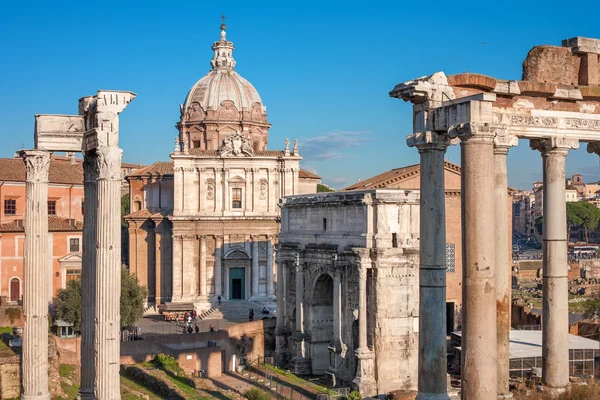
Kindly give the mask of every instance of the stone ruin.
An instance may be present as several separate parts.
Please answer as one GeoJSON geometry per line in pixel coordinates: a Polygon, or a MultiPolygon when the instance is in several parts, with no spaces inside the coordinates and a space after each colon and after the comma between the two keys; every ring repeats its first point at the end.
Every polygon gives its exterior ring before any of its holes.
{"type": "Polygon", "coordinates": [[[532,149],[540,152],[543,169],[543,197],[545,216],[543,239],[543,391],[555,397],[569,388],[568,327],[568,270],[565,192],[565,162],[567,154],[584,142],[589,153],[600,154],[600,40],[576,37],[563,41],[562,46],[537,46],[532,49],[523,63],[523,80],[504,80],[473,73],[465,73],[448,76],[441,72],[396,85],[389,95],[413,103],[413,133],[407,137],[407,144],[418,149],[421,161],[421,217],[420,288],[422,301],[419,306],[420,323],[419,350],[419,399],[447,399],[446,378],[446,335],[441,321],[445,321],[445,221],[443,159],[448,146],[461,143],[463,224],[463,325],[462,394],[465,399],[509,398],[509,346],[511,283],[510,242],[508,227],[506,156],[510,148],[517,145],[520,139],[528,141],[532,149]]]}
{"type": "Polygon", "coordinates": [[[135,93],[118,91],[98,91],[97,95],[79,99],[79,115],[35,115],[35,149],[21,151],[26,168],[26,193],[23,312],[25,319],[22,354],[22,399],[49,400],[48,378],[48,312],[46,263],[48,251],[48,224],[47,205],[50,156],[51,152],[82,152],[84,156],[84,210],[82,279],[82,293],[81,350],[81,379],[79,399],[120,399],[119,361],[120,357],[120,296],[114,294],[120,293],[121,246],[120,213],[114,211],[120,209],[121,163],[122,150],[118,147],[119,129],[119,115],[135,97],[135,93]]]}

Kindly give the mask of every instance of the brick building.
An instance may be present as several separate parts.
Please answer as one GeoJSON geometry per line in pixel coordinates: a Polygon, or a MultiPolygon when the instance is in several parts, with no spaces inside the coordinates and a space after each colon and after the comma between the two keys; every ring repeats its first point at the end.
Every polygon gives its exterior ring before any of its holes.
{"type": "MultiPolygon", "coordinates": [[[[51,277],[52,285],[48,287],[48,299],[51,299],[59,288],[65,288],[67,280],[79,278],[81,271],[81,259],[83,208],[83,171],[81,162],[63,157],[53,157],[49,168],[48,203],[48,249],[48,273],[51,277]]],[[[0,297],[3,303],[15,304],[20,302],[23,294],[23,262],[24,228],[26,189],[26,172],[23,160],[19,158],[8,159],[3,157],[0,161],[0,297]]]]}

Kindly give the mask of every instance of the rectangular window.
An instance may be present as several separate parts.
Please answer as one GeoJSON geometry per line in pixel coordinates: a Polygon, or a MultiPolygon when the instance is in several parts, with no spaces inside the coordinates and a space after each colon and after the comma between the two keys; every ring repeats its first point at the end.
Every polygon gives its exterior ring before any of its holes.
{"type": "Polygon", "coordinates": [[[327,219],[325,218],[323,218],[323,231],[326,231],[327,229],[327,219]]]}
{"type": "Polygon", "coordinates": [[[84,215],[84,200],[82,200],[81,203],[81,214],[84,215]]]}
{"type": "Polygon", "coordinates": [[[52,200],[48,200],[47,205],[48,203],[48,215],[56,215],[56,201],[52,200]]]}
{"type": "Polygon", "coordinates": [[[236,209],[242,208],[242,189],[240,188],[232,188],[232,208],[238,208],[236,209]]]}
{"type": "Polygon", "coordinates": [[[392,233],[392,246],[393,248],[397,248],[398,246],[398,242],[397,233],[392,233]]]}
{"type": "Polygon", "coordinates": [[[70,238],[69,247],[69,252],[79,252],[80,250],[79,238],[70,238]]]}
{"type": "Polygon", "coordinates": [[[5,199],[4,202],[4,214],[7,215],[16,215],[16,200],[12,199],[5,199]]]}
{"type": "Polygon", "coordinates": [[[66,281],[68,281],[76,279],[80,279],[81,275],[81,270],[68,269],[66,275],[66,281]]]}

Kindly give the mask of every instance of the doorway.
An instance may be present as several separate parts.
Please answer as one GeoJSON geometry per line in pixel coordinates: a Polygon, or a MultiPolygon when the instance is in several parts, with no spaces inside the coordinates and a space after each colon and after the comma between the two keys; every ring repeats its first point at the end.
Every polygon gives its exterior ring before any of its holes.
{"type": "Polygon", "coordinates": [[[20,282],[18,278],[12,278],[10,282],[10,301],[13,302],[18,302],[20,299],[20,282]]]}
{"type": "Polygon", "coordinates": [[[230,290],[230,299],[245,299],[245,268],[229,268],[230,290]]]}
{"type": "Polygon", "coordinates": [[[311,351],[312,373],[315,375],[322,375],[329,371],[331,364],[329,345],[333,338],[333,289],[334,283],[332,277],[326,274],[322,274],[317,280],[313,288],[310,315],[311,343],[311,351]]]}
{"type": "Polygon", "coordinates": [[[450,335],[454,330],[454,321],[455,303],[453,302],[447,302],[446,305],[446,335],[450,335]]]}

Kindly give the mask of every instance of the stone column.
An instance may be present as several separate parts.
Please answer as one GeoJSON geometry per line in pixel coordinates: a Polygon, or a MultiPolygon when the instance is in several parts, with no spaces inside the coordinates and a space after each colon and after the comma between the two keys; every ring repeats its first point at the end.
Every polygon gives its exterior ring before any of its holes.
{"type": "Polygon", "coordinates": [[[277,323],[275,332],[276,338],[276,364],[283,368],[287,367],[288,359],[288,350],[286,340],[288,332],[285,327],[285,311],[286,303],[284,299],[287,294],[283,289],[283,273],[285,260],[278,259],[277,266],[278,285],[277,290],[277,312],[276,323],[277,323]]]}
{"type": "Polygon", "coordinates": [[[185,299],[194,299],[197,295],[197,284],[198,276],[197,272],[198,268],[194,261],[194,254],[197,243],[196,236],[191,234],[184,234],[182,242],[182,278],[181,282],[183,297],[185,299]]]}
{"type": "Polygon", "coordinates": [[[423,132],[410,135],[407,140],[409,147],[417,147],[420,154],[420,198],[420,256],[419,279],[420,290],[419,307],[419,349],[418,400],[438,399],[448,399],[447,392],[446,316],[446,230],[445,207],[444,157],[449,141],[448,136],[432,132],[423,132]]]}
{"type": "Polygon", "coordinates": [[[531,148],[541,151],[543,162],[543,201],[544,213],[543,236],[543,306],[542,329],[542,384],[543,390],[555,396],[566,391],[569,384],[569,366],[568,343],[569,324],[568,319],[568,266],[565,186],[565,167],[566,157],[569,150],[578,148],[579,144],[576,140],[561,138],[531,141],[531,148]]]}
{"type": "Polygon", "coordinates": [[[47,212],[48,186],[48,176],[50,161],[50,153],[45,151],[30,150],[22,152],[26,170],[26,201],[25,224],[24,261],[24,279],[23,312],[25,320],[22,353],[22,387],[23,391],[21,396],[22,400],[49,400],[50,396],[48,388],[48,302],[47,289],[50,284],[47,271],[48,247],[48,216],[47,212]]]}
{"type": "Polygon", "coordinates": [[[497,361],[495,247],[496,240],[495,215],[490,209],[490,205],[494,205],[495,186],[494,181],[494,137],[496,129],[486,123],[467,123],[452,128],[449,132],[450,137],[458,136],[461,140],[462,178],[463,192],[462,196],[463,222],[463,324],[462,347],[462,381],[463,399],[483,400],[497,398],[497,361]]]}
{"type": "Polygon", "coordinates": [[[164,254],[163,254],[165,243],[163,242],[165,237],[165,229],[164,225],[167,221],[155,221],[155,305],[161,304],[164,300],[165,292],[162,287],[166,282],[165,272],[164,254]]]}
{"type": "Polygon", "coordinates": [[[253,240],[252,245],[252,272],[251,276],[252,290],[252,296],[259,296],[259,237],[253,235],[252,240],[253,240]]]}
{"type": "Polygon", "coordinates": [[[94,347],[96,359],[95,393],[97,400],[109,400],[120,399],[120,296],[121,286],[121,214],[114,211],[120,209],[121,197],[120,193],[121,185],[121,162],[122,150],[113,146],[100,146],[97,150],[98,167],[99,171],[97,189],[98,193],[97,248],[96,280],[97,288],[95,299],[95,343],[94,347]]]}
{"type": "Polygon", "coordinates": [[[228,298],[226,294],[222,293],[222,262],[221,258],[222,250],[222,238],[219,236],[215,236],[215,261],[214,265],[215,271],[214,269],[215,291],[215,296],[223,295],[222,297],[228,298]]]}
{"type": "Polygon", "coordinates": [[[199,278],[200,294],[202,296],[206,296],[207,292],[207,271],[206,248],[206,235],[201,235],[200,238],[200,252],[199,256],[200,266],[200,280],[199,278]]]}
{"type": "Polygon", "coordinates": [[[304,269],[302,263],[298,261],[298,254],[295,262],[296,270],[296,331],[294,334],[294,339],[296,343],[296,352],[294,360],[294,373],[299,374],[303,374],[310,373],[311,369],[311,364],[306,345],[304,326],[304,269]]]}
{"type": "Polygon", "coordinates": [[[273,259],[273,249],[272,236],[268,234],[266,243],[267,247],[266,273],[267,291],[267,297],[273,297],[274,295],[273,259]]]}
{"type": "Polygon", "coordinates": [[[376,394],[376,385],[374,377],[374,354],[369,348],[367,342],[367,312],[366,297],[367,263],[357,262],[359,274],[359,315],[358,319],[359,323],[359,346],[355,353],[357,357],[357,373],[352,383],[363,396],[371,396],[376,394]]]}
{"type": "Polygon", "coordinates": [[[84,175],[84,211],[83,242],[81,281],[82,292],[87,294],[82,299],[81,332],[81,377],[78,398],[83,400],[94,399],[94,387],[95,365],[94,347],[95,309],[94,303],[96,296],[96,255],[98,196],[97,192],[98,178],[98,169],[97,156],[93,154],[85,154],[83,163],[84,175]]]}
{"type": "Polygon", "coordinates": [[[510,258],[511,248],[511,235],[509,230],[507,171],[507,154],[510,147],[518,145],[518,138],[514,136],[496,136],[494,140],[495,200],[494,210],[495,210],[496,255],[495,259],[496,269],[497,344],[497,351],[498,399],[512,398],[512,394],[509,389],[509,337],[511,325],[510,317],[511,297],[511,262],[510,258]]]}
{"type": "Polygon", "coordinates": [[[172,238],[172,301],[176,302],[181,300],[183,296],[182,287],[182,279],[183,275],[182,264],[182,235],[178,235],[174,234],[172,238]]]}

